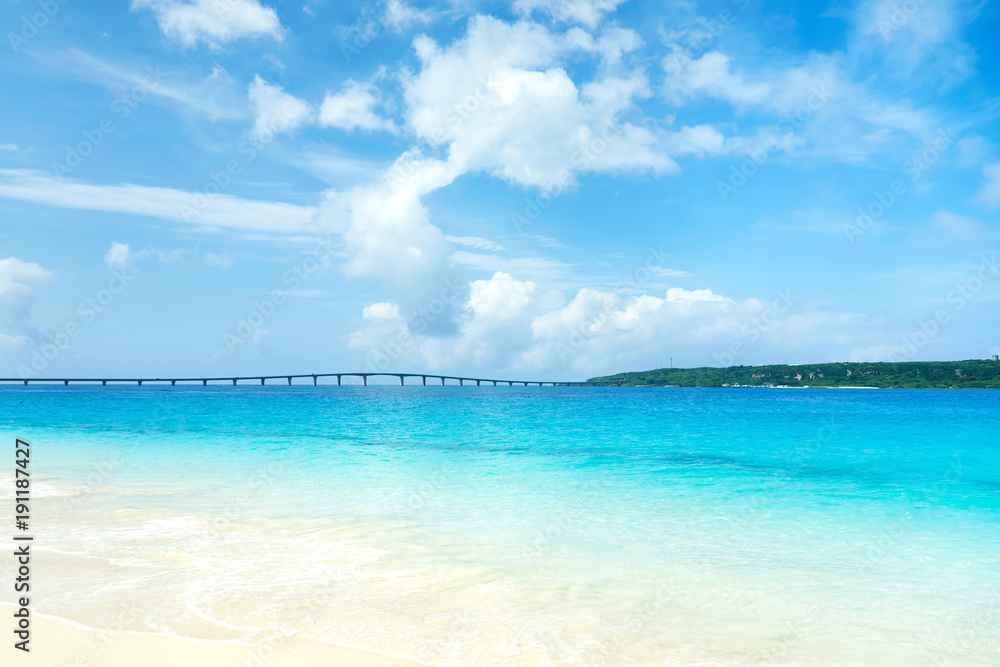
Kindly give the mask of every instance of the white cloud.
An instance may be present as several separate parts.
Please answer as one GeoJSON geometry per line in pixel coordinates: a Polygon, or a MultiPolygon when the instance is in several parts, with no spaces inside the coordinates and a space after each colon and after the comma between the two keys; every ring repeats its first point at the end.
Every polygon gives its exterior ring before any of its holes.
{"type": "Polygon", "coordinates": [[[104,258],[109,270],[116,271],[123,271],[130,266],[133,261],[130,245],[117,242],[112,243],[104,258]]]}
{"type": "Polygon", "coordinates": [[[984,3],[971,0],[923,0],[919,2],[903,3],[896,0],[864,0],[857,5],[854,16],[855,31],[850,50],[866,56],[879,58],[881,76],[896,76],[910,80],[931,79],[950,84],[965,78],[973,71],[976,58],[974,50],[961,37],[963,26],[975,19],[984,3]]]}
{"type": "Polygon", "coordinates": [[[772,215],[764,216],[756,222],[755,226],[773,231],[827,234],[834,234],[843,235],[845,228],[856,221],[857,214],[852,215],[849,211],[821,209],[788,210],[779,215],[772,215]]]}
{"type": "Polygon", "coordinates": [[[363,318],[369,320],[397,320],[402,317],[400,313],[399,306],[396,304],[385,302],[379,302],[363,308],[363,318]]]}
{"type": "Polygon", "coordinates": [[[445,239],[450,243],[483,250],[496,251],[504,250],[502,246],[488,239],[472,236],[464,236],[460,237],[452,236],[446,236],[445,239]]]}
{"type": "Polygon", "coordinates": [[[160,28],[165,37],[187,47],[194,47],[199,41],[216,50],[224,44],[243,38],[269,37],[278,41],[283,40],[283,30],[275,10],[269,7],[265,7],[255,0],[193,0],[186,2],[179,0],[133,0],[132,9],[150,9],[156,16],[160,28]]]}
{"type": "Polygon", "coordinates": [[[733,303],[733,301],[727,297],[715,294],[709,289],[698,289],[689,291],[682,288],[669,288],[666,292],[665,301],[672,303],[699,302],[710,302],[733,303]]]}
{"type": "Polygon", "coordinates": [[[541,247],[562,249],[568,247],[555,239],[550,237],[538,235],[531,237],[543,246],[541,247]]]}
{"type": "MultiPolygon", "coordinates": [[[[546,189],[572,186],[578,173],[675,172],[676,164],[662,153],[652,130],[621,122],[619,115],[634,109],[637,100],[649,95],[644,73],[607,67],[595,79],[577,86],[560,66],[561,59],[580,52],[602,54],[591,40],[559,35],[526,21],[511,25],[490,17],[473,17],[465,35],[444,48],[423,35],[413,40],[421,68],[404,80],[407,125],[421,139],[447,145],[446,160],[427,157],[418,148],[405,152],[371,184],[329,193],[318,214],[318,225],[341,231],[350,257],[343,270],[350,277],[374,277],[398,291],[400,306],[406,314],[425,305],[460,275],[459,267],[470,266],[482,271],[542,270],[557,273],[563,265],[545,260],[511,260],[464,251],[456,251],[432,221],[421,199],[468,172],[481,171],[526,186],[546,189]]],[[[641,40],[617,29],[609,40],[621,49],[634,47],[641,40]]],[[[372,100],[366,96],[354,107],[361,112],[371,109],[372,100]]],[[[441,315],[435,322],[447,323],[455,313],[441,315]]],[[[351,83],[347,90],[353,93],[360,84],[351,83]]],[[[346,113],[333,116],[346,120],[346,113]]]]}
{"type": "Polygon", "coordinates": [[[564,276],[566,272],[572,265],[555,260],[537,257],[513,258],[505,258],[498,256],[460,250],[453,253],[450,258],[453,263],[483,272],[511,272],[519,274],[528,274],[538,278],[558,278],[564,276]]]}
{"type": "MultiPolygon", "coordinates": [[[[466,173],[481,171],[523,186],[549,190],[570,186],[581,172],[671,174],[679,169],[671,155],[711,155],[756,150],[765,144],[788,149],[799,140],[776,128],[763,127],[756,136],[727,137],[717,128],[705,125],[666,131],[621,121],[650,91],[644,72],[622,67],[621,56],[642,42],[631,31],[618,31],[601,43],[575,27],[561,36],[531,22],[508,24],[490,17],[476,16],[464,35],[445,47],[422,35],[413,41],[421,67],[403,79],[406,123],[418,138],[443,147],[446,159],[429,158],[416,149],[406,152],[372,184],[329,194],[318,212],[319,225],[342,232],[350,258],[344,267],[347,276],[376,278],[398,291],[397,311],[381,305],[382,318],[366,311],[364,328],[351,337],[351,346],[359,350],[408,332],[407,319],[457,276],[448,266],[487,272],[494,277],[469,284],[469,302],[440,316],[457,324],[448,336],[417,335],[409,352],[415,362],[436,367],[452,363],[538,369],[561,367],[560,347],[585,317],[603,311],[605,320],[585,325],[596,333],[582,355],[594,367],[619,369],[626,359],[637,359],[664,344],[664,332],[681,338],[692,350],[717,337],[727,346],[749,316],[767,306],[754,298],[737,302],[708,290],[671,288],[660,296],[583,289],[565,306],[562,294],[540,289],[536,280],[564,281],[573,266],[545,258],[513,258],[453,248],[453,244],[493,252],[480,238],[445,237],[433,223],[421,199],[466,173]],[[575,83],[563,67],[563,60],[584,51],[601,57],[594,79],[575,83]]],[[[802,101],[791,92],[839,82],[839,70],[822,58],[776,73],[765,82],[745,81],[722,59],[702,79],[690,78],[693,93],[719,95],[780,113],[794,110],[802,101]]],[[[655,278],[690,278],[684,271],[663,268],[655,278]]],[[[884,105],[864,112],[890,115],[884,105]]],[[[892,121],[904,125],[903,114],[892,121]]],[[[371,109],[368,100],[358,108],[371,109]]]]}
{"type": "Polygon", "coordinates": [[[768,100],[772,90],[767,84],[746,82],[741,75],[732,71],[730,58],[724,54],[716,51],[694,58],[678,45],[672,45],[673,52],[663,58],[663,67],[666,74],[663,90],[669,100],[678,105],[697,95],[704,95],[721,99],[737,104],[761,104],[768,100]]]}
{"type": "Polygon", "coordinates": [[[184,262],[188,256],[192,251],[186,248],[176,248],[167,252],[161,251],[157,251],[157,258],[162,264],[171,265],[184,262]]]}
{"type": "MultiPolygon", "coordinates": [[[[158,100],[203,114],[212,120],[243,118],[248,114],[243,93],[225,69],[218,65],[213,66],[211,74],[203,78],[193,77],[189,75],[136,64],[120,64],[99,58],[78,49],[70,49],[63,51],[31,51],[32,55],[44,64],[67,72],[81,80],[103,86],[119,95],[125,94],[127,99],[158,100]]],[[[116,115],[132,110],[126,103],[118,102],[112,108],[116,115]]]]}
{"type": "Polygon", "coordinates": [[[349,348],[367,351],[376,347],[380,342],[393,339],[401,334],[408,337],[409,329],[405,319],[402,315],[398,304],[386,302],[378,302],[363,308],[363,314],[364,328],[353,332],[348,337],[348,344],[349,348]]]}
{"type": "Polygon", "coordinates": [[[430,11],[417,9],[409,5],[404,0],[389,0],[386,4],[383,19],[386,25],[396,32],[401,33],[412,26],[419,24],[429,24],[433,19],[433,15],[430,11]]]}
{"type": "Polygon", "coordinates": [[[490,280],[477,280],[470,283],[470,294],[467,307],[474,317],[502,321],[510,321],[520,316],[528,305],[532,303],[536,287],[533,281],[517,281],[509,273],[497,272],[490,280]]]}
{"type": "Polygon", "coordinates": [[[422,306],[436,294],[454,273],[447,260],[451,248],[438,228],[430,223],[429,213],[420,200],[423,196],[450,183],[459,173],[447,163],[426,157],[417,149],[405,153],[373,183],[343,191],[330,191],[317,213],[317,226],[340,233],[350,257],[343,268],[348,277],[373,277],[399,291],[407,308],[422,306]]]}
{"type": "Polygon", "coordinates": [[[573,183],[576,173],[643,171],[662,174],[676,170],[674,162],[660,151],[653,131],[621,121],[620,116],[650,94],[643,71],[604,72],[578,87],[560,65],[561,58],[584,49],[584,41],[554,34],[538,24],[522,22],[510,25],[491,17],[477,16],[471,21],[466,35],[446,48],[423,36],[413,41],[422,66],[418,74],[405,81],[408,123],[420,138],[448,146],[449,161],[462,171],[481,171],[526,186],[548,189],[573,183]]]}
{"type": "Polygon", "coordinates": [[[927,224],[914,227],[914,237],[917,241],[935,245],[950,242],[960,242],[985,241],[996,238],[997,234],[981,221],[956,214],[946,210],[941,210],[933,214],[927,224]]]}
{"type": "MultiPolygon", "coordinates": [[[[19,324],[27,315],[30,309],[33,298],[33,290],[32,285],[43,281],[51,277],[51,272],[43,268],[37,263],[29,262],[13,257],[0,260],[0,307],[6,320],[19,324]]],[[[16,347],[27,341],[21,341],[22,336],[12,336],[6,343],[16,347]]]]}
{"type": "Polygon", "coordinates": [[[292,298],[314,299],[331,295],[330,293],[322,290],[276,290],[273,292],[292,298]]]}
{"type": "Polygon", "coordinates": [[[14,336],[4,334],[0,334],[0,349],[9,350],[23,348],[29,343],[29,337],[23,334],[14,336]]]}
{"type": "Polygon", "coordinates": [[[216,266],[224,270],[229,270],[235,265],[236,259],[230,254],[228,250],[225,250],[221,253],[206,253],[203,260],[204,264],[212,266],[216,266]]]}
{"type": "Polygon", "coordinates": [[[265,141],[279,133],[292,133],[299,127],[309,121],[313,113],[311,108],[306,102],[287,93],[279,86],[269,84],[257,74],[250,86],[248,95],[256,113],[252,133],[255,138],[265,141]]]}
{"type": "Polygon", "coordinates": [[[613,13],[624,0],[515,0],[514,5],[515,10],[526,16],[530,16],[533,11],[540,11],[548,14],[558,21],[579,23],[590,28],[596,28],[606,13],[613,13]]]}
{"type": "MultiPolygon", "coordinates": [[[[783,68],[756,67],[752,75],[736,71],[729,56],[718,51],[710,51],[696,58],[675,43],[672,54],[665,57],[662,64],[667,75],[661,91],[667,100],[678,106],[691,99],[712,98],[728,102],[739,109],[751,108],[771,114],[781,125],[771,131],[770,150],[801,149],[809,154],[850,162],[863,161],[876,151],[885,150],[898,154],[903,140],[912,149],[913,137],[925,143],[933,139],[940,126],[931,115],[898,99],[882,99],[865,83],[853,83],[848,72],[848,64],[843,56],[807,55],[801,64],[783,68]]],[[[729,138],[723,144],[727,150],[739,150],[740,138],[729,138]]],[[[764,128],[760,129],[760,138],[764,138],[764,128]]]]}
{"type": "Polygon", "coordinates": [[[488,279],[471,281],[468,299],[463,306],[457,336],[433,337],[411,331],[397,304],[381,303],[365,308],[364,327],[351,335],[352,347],[372,359],[372,350],[389,349],[391,341],[410,340],[408,345],[400,346],[396,363],[438,369],[482,369],[502,373],[560,375],[568,380],[631,368],[655,368],[665,361],[664,353],[691,361],[689,365],[718,365],[728,363],[733,343],[739,342],[746,352],[735,363],[759,359],[804,358],[818,345],[835,356],[851,354],[850,341],[869,340],[874,322],[859,315],[818,311],[795,312],[796,304],[750,298],[737,301],[706,289],[686,290],[673,287],[660,296],[646,294],[636,295],[586,288],[579,290],[567,303],[560,293],[544,292],[534,281],[520,280],[505,272],[498,272],[488,279]]]}
{"type": "Polygon", "coordinates": [[[194,250],[186,248],[176,248],[170,251],[165,251],[154,248],[145,248],[137,252],[133,252],[128,244],[113,242],[104,257],[109,270],[121,271],[140,262],[152,259],[168,266],[184,262],[194,250]]]}
{"type": "Polygon", "coordinates": [[[320,109],[319,120],[321,125],[351,131],[357,128],[368,131],[382,130],[392,132],[397,131],[392,121],[381,117],[373,110],[380,102],[376,88],[370,83],[360,83],[348,78],[338,93],[334,94],[328,91],[320,109]]]}
{"type": "Polygon", "coordinates": [[[211,228],[219,227],[277,233],[312,232],[318,231],[312,219],[316,209],[284,203],[249,200],[222,194],[209,196],[175,189],[127,184],[119,185],[92,185],[51,177],[47,173],[33,170],[0,170],[0,197],[36,202],[44,205],[87,210],[96,210],[140,215],[211,228]]]}
{"type": "Polygon", "coordinates": [[[987,183],[983,186],[978,195],[977,201],[981,202],[992,208],[1000,207],[1000,162],[986,165],[983,168],[983,174],[987,179],[987,183]]]}
{"type": "Polygon", "coordinates": [[[0,291],[14,283],[19,282],[38,282],[46,279],[51,276],[51,272],[43,268],[36,263],[24,261],[14,257],[10,257],[0,261],[0,281],[2,284],[0,291]]]}

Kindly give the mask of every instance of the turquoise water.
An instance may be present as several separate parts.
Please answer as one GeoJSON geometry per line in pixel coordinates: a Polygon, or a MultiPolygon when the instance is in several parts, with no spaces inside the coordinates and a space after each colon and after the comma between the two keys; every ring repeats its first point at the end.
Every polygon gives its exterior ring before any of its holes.
{"type": "Polygon", "coordinates": [[[37,387],[0,389],[3,436],[30,439],[44,589],[37,611],[98,627],[116,617],[123,595],[143,600],[128,624],[131,629],[256,643],[293,632],[433,664],[815,664],[1000,665],[1000,392],[948,390],[777,390],[413,387],[37,387]]]}

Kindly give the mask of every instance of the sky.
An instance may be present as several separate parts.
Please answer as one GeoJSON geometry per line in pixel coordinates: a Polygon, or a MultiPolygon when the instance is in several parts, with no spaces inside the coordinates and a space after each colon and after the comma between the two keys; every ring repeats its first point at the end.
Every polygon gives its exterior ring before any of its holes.
{"type": "Polygon", "coordinates": [[[63,0],[5,0],[0,9],[5,36],[0,54],[0,377],[232,375],[387,371],[564,380],[649,368],[861,361],[974,359],[1000,354],[1000,124],[1000,11],[995,3],[936,0],[643,2],[636,0],[551,0],[338,3],[319,0],[139,0],[94,4],[63,0]]]}

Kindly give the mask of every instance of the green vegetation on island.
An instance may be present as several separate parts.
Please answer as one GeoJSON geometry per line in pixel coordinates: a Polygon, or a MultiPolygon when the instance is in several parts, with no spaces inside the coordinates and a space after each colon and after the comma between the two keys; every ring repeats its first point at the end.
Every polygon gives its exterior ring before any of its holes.
{"type": "Polygon", "coordinates": [[[1000,361],[986,360],[968,360],[947,362],[854,362],[817,364],[679,368],[619,373],[614,375],[591,378],[587,382],[625,386],[737,387],[866,387],[889,388],[981,388],[1000,389],[1000,361]]]}

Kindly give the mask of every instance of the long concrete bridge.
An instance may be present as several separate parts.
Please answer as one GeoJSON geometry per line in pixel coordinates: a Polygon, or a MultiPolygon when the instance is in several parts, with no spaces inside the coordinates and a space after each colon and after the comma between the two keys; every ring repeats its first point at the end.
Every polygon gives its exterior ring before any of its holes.
{"type": "Polygon", "coordinates": [[[0,383],[22,383],[27,386],[31,383],[61,383],[67,387],[70,383],[87,384],[101,383],[105,387],[108,383],[127,384],[161,384],[168,383],[172,386],[179,384],[201,384],[206,387],[209,383],[231,383],[234,387],[240,382],[259,382],[261,386],[265,386],[267,380],[278,381],[286,381],[290,387],[296,379],[310,379],[315,387],[319,378],[336,378],[337,386],[341,386],[343,377],[360,377],[363,386],[367,386],[369,377],[393,377],[398,378],[400,386],[404,386],[406,378],[420,378],[422,386],[427,386],[428,377],[433,381],[440,380],[441,386],[445,386],[447,380],[462,386],[466,383],[475,383],[477,387],[483,384],[518,386],[544,385],[559,386],[614,386],[621,383],[608,383],[508,380],[412,373],[371,372],[373,373],[333,373],[222,377],[139,378],[0,378],[0,383]]]}

